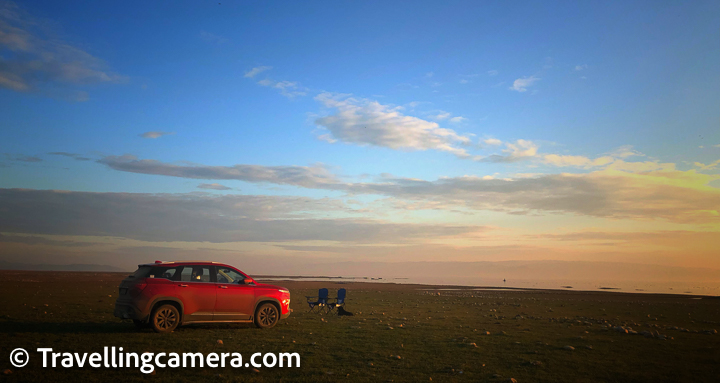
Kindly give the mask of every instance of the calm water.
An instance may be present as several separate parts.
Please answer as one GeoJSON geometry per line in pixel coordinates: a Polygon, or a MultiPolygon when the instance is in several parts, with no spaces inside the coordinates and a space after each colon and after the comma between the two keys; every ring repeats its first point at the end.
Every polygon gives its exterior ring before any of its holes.
{"type": "Polygon", "coordinates": [[[493,280],[482,278],[445,278],[441,277],[417,278],[386,278],[342,277],[314,277],[302,278],[280,277],[266,278],[258,277],[258,279],[269,280],[281,280],[351,282],[407,283],[414,284],[443,285],[455,285],[485,287],[501,287],[536,289],[549,289],[587,291],[599,291],[637,293],[666,293],[688,295],[697,295],[720,296],[720,282],[650,282],[628,281],[589,281],[567,280],[509,280],[505,282],[501,280],[493,280]]]}

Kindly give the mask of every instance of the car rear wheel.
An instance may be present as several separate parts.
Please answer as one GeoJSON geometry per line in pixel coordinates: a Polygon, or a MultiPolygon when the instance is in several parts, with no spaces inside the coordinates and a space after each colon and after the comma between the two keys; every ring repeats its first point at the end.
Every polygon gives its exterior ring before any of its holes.
{"type": "Polygon", "coordinates": [[[180,315],[178,309],[174,305],[166,304],[157,308],[152,314],[150,323],[154,331],[160,333],[165,333],[173,331],[180,323],[180,315]]]}
{"type": "Polygon", "coordinates": [[[262,329],[272,328],[278,323],[280,315],[276,306],[271,303],[264,303],[258,307],[255,317],[255,322],[256,326],[262,329]]]}

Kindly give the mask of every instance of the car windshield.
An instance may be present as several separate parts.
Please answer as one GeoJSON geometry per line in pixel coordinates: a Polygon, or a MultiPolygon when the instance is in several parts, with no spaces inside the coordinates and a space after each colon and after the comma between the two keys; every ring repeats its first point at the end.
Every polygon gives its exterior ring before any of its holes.
{"type": "Polygon", "coordinates": [[[217,283],[241,283],[244,281],[245,277],[241,274],[234,270],[227,268],[219,267],[217,270],[217,283]]]}

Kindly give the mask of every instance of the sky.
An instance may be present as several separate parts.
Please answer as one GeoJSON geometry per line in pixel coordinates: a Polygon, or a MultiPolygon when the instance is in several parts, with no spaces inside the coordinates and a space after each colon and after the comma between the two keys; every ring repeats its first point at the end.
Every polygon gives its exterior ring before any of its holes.
{"type": "Polygon", "coordinates": [[[470,262],[590,262],[677,268],[720,269],[720,5],[715,1],[674,2],[646,1],[398,2],[394,1],[334,2],[86,2],[0,2],[0,261],[27,264],[104,264],[126,269],[158,259],[203,259],[229,262],[248,272],[314,275],[318,270],[351,276],[379,265],[445,261],[458,273],[470,262]]]}

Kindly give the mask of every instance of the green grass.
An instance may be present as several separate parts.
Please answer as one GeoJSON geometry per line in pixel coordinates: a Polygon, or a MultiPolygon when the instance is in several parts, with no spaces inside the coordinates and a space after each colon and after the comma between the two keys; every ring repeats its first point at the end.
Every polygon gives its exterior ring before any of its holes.
{"type": "Polygon", "coordinates": [[[2,271],[0,318],[0,370],[10,369],[13,373],[0,376],[4,381],[37,381],[278,382],[333,382],[343,380],[362,382],[484,381],[500,382],[515,378],[519,382],[712,382],[720,377],[720,336],[701,333],[707,329],[720,329],[720,299],[694,299],[682,296],[626,294],[605,292],[587,293],[568,291],[442,291],[440,296],[428,294],[416,285],[301,282],[276,283],[291,289],[293,314],[271,330],[260,330],[250,325],[197,325],[181,327],[171,334],[157,334],[149,330],[136,331],[131,323],[120,321],[112,316],[118,284],[125,274],[2,271]],[[245,358],[256,352],[298,352],[301,356],[301,368],[260,368],[258,373],[249,368],[158,369],[154,375],[144,375],[137,369],[41,368],[40,354],[34,349],[47,346],[62,352],[102,352],[102,346],[123,347],[126,352],[241,352],[245,358]],[[352,317],[323,316],[307,312],[304,295],[316,295],[318,287],[348,288],[347,310],[357,313],[352,317]],[[612,331],[607,324],[631,326],[637,332],[655,330],[675,339],[662,340],[612,331]],[[11,350],[20,346],[30,351],[31,363],[22,369],[11,366],[8,357],[11,350]],[[563,350],[563,346],[575,346],[575,351],[563,350]],[[671,327],[690,329],[684,333],[671,327]]]}

